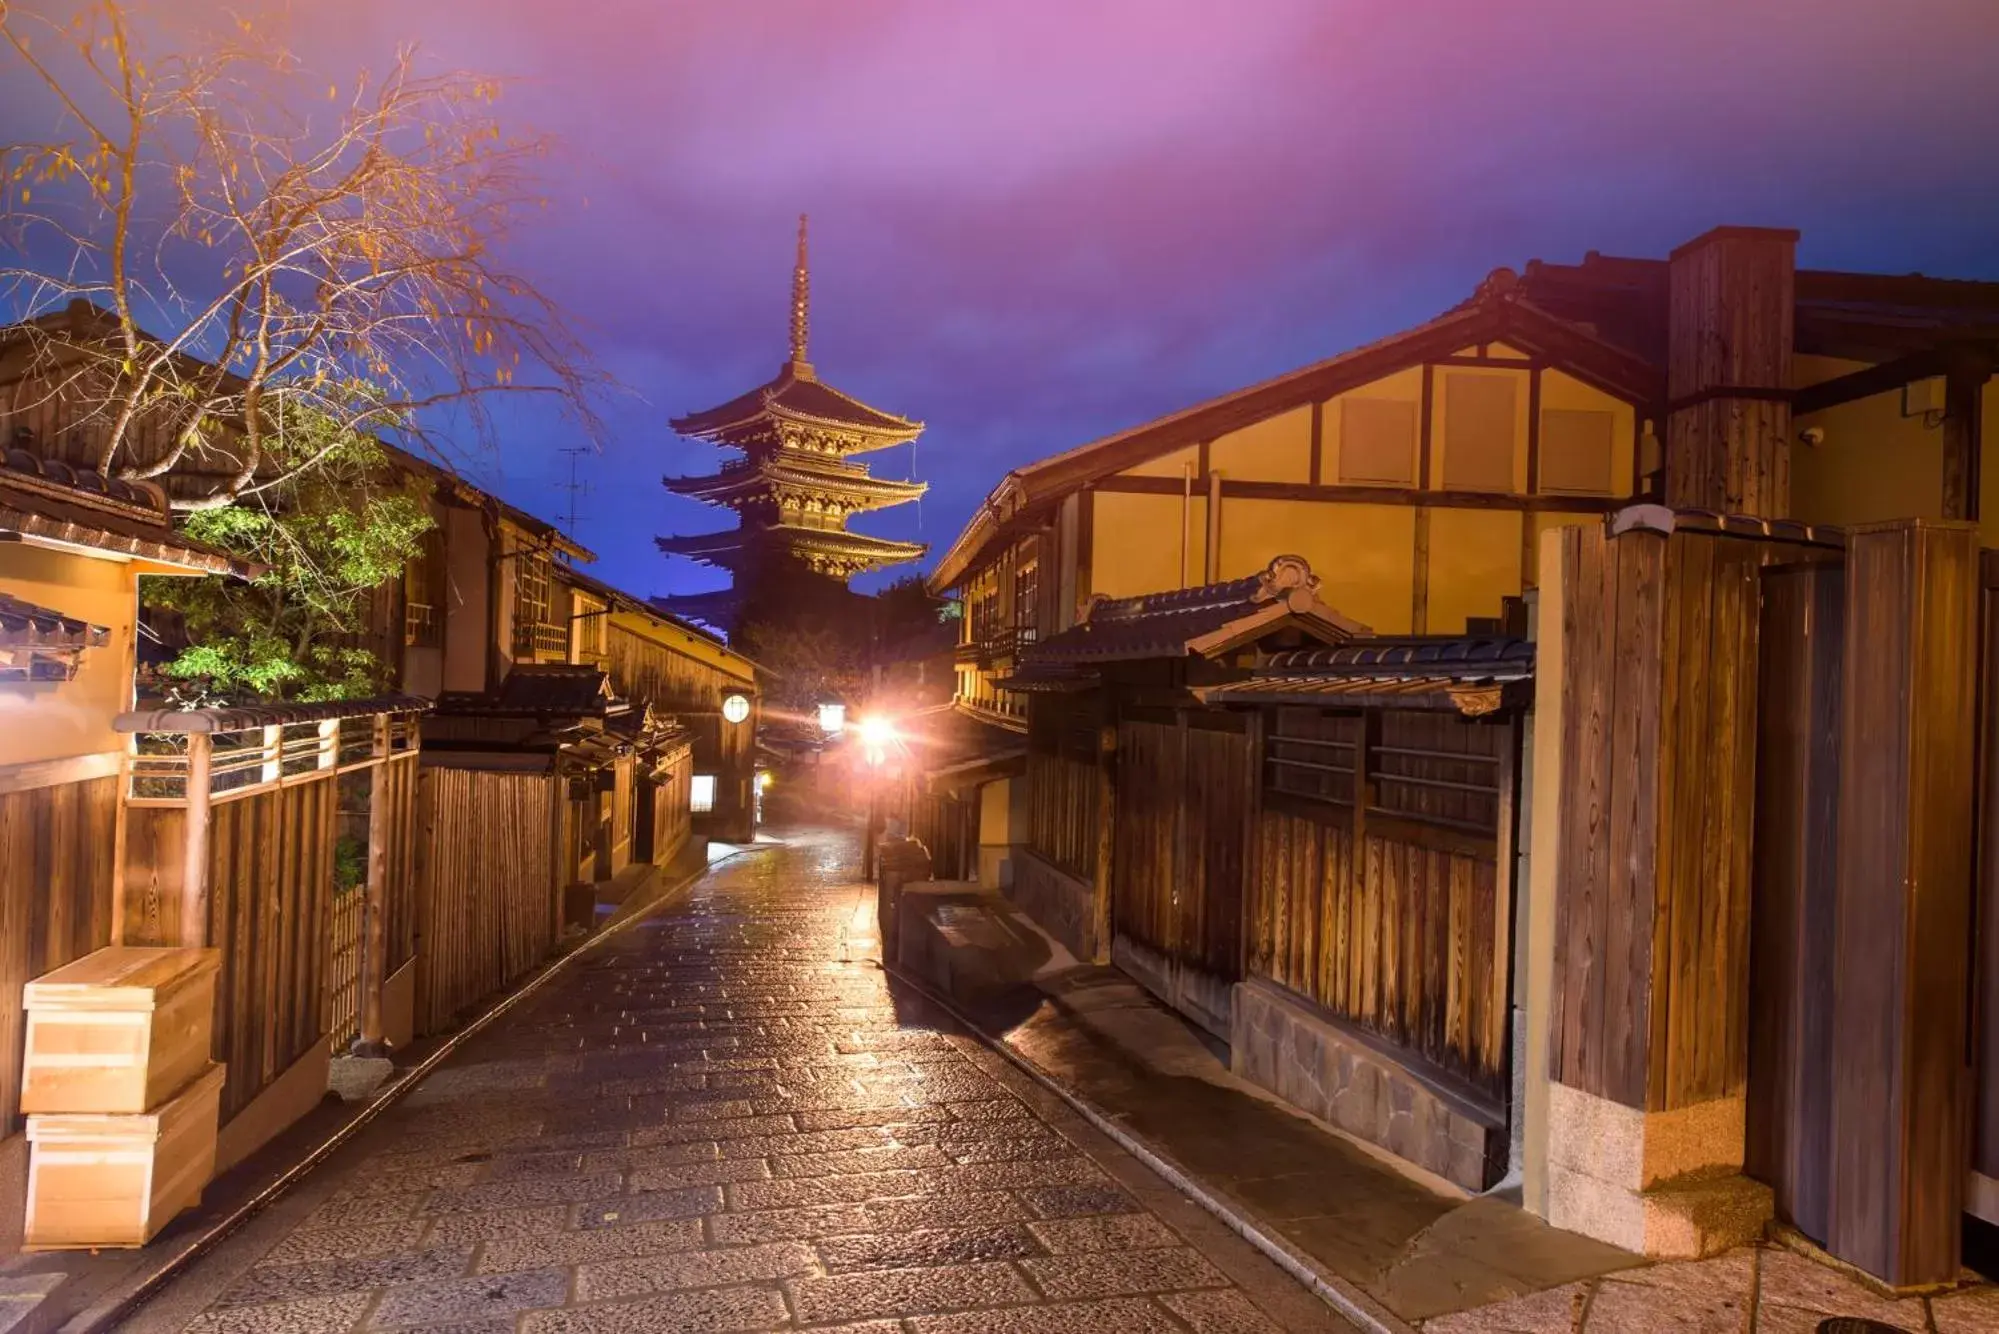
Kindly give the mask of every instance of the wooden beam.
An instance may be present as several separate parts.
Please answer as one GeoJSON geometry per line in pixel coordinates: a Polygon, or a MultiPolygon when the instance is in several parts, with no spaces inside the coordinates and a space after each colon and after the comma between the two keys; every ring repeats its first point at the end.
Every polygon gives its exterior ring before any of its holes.
{"type": "MultiPolygon", "coordinates": [[[[1406,487],[1254,481],[1224,478],[1220,494],[1226,499],[1251,499],[1403,506],[1589,514],[1609,513],[1633,503],[1629,496],[1522,495],[1517,493],[1434,490],[1406,487]]],[[[1185,483],[1179,477],[1116,476],[1098,483],[1093,490],[1110,493],[1182,496],[1185,483]]]]}
{"type": "Polygon", "coordinates": [[[1797,390],[1791,399],[1794,417],[1823,411],[1836,406],[1896,390],[1910,383],[1943,374],[1942,356],[1935,348],[1869,367],[1797,390]]]}

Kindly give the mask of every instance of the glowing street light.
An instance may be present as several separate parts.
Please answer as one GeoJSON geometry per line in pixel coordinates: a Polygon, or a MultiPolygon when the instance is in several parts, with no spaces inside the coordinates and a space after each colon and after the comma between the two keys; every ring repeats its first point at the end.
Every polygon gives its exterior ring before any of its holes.
{"type": "Polygon", "coordinates": [[[868,717],[859,722],[858,732],[867,765],[879,769],[886,761],[889,747],[897,740],[896,730],[888,720],[880,717],[868,717]]]}
{"type": "Polygon", "coordinates": [[[730,724],[740,724],[750,716],[751,708],[750,700],[746,695],[732,692],[724,697],[721,708],[722,715],[730,724]]]}
{"type": "Polygon", "coordinates": [[[846,727],[846,707],[844,703],[829,700],[820,702],[817,707],[818,724],[822,732],[828,736],[840,734],[846,727]]]}

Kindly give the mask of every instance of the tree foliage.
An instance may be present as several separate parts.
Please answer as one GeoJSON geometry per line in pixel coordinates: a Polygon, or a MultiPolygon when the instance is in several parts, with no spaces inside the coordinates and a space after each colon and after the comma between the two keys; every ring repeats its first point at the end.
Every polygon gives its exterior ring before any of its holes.
{"type": "Polygon", "coordinates": [[[432,526],[424,482],[395,474],[377,442],[324,419],[288,422],[281,448],[312,452],[314,467],[286,470],[281,482],[231,505],[191,513],[183,523],[189,534],[265,566],[265,572],[246,584],[216,576],[199,579],[149,578],[142,583],[147,606],[179,613],[188,645],[164,670],[184,702],[216,702],[244,698],[316,700],[365,697],[385,689],[388,665],[355,640],[353,628],[367,624],[373,591],[418,556],[423,536],[432,526]]]}
{"type": "Polygon", "coordinates": [[[44,140],[0,144],[0,309],[10,309],[40,371],[41,392],[87,407],[90,460],[106,476],[172,477],[177,508],[214,509],[283,486],[285,473],[332,464],[349,432],[374,432],[448,460],[427,426],[438,407],[485,430],[483,406],[495,393],[551,394],[594,433],[593,393],[604,383],[552,302],[496,257],[520,216],[543,205],[534,176],[548,143],[507,131],[494,112],[500,81],[467,72],[421,72],[412,49],[399,50],[383,71],[326,78],[283,48],[281,23],[188,4],[148,11],[136,0],[94,0],[66,22],[0,2],[0,79],[40,91],[57,132],[44,140]],[[345,428],[288,439],[287,432],[306,421],[345,428]]]}

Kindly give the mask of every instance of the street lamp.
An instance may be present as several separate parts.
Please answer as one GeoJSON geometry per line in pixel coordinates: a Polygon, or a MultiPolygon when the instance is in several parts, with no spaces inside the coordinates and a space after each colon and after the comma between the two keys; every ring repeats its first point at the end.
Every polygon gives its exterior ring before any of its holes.
{"type": "Polygon", "coordinates": [[[890,721],[880,716],[870,716],[859,721],[857,732],[867,770],[866,785],[868,798],[863,849],[863,879],[873,879],[877,873],[875,842],[879,811],[880,789],[890,749],[898,740],[896,730],[890,721]]]}
{"type": "Polygon", "coordinates": [[[732,724],[741,724],[751,715],[751,703],[747,696],[737,692],[733,692],[723,697],[721,711],[725,720],[732,724]]]}
{"type": "Polygon", "coordinates": [[[846,727],[846,704],[830,698],[821,700],[817,706],[817,719],[820,730],[827,736],[839,735],[846,727]]]}

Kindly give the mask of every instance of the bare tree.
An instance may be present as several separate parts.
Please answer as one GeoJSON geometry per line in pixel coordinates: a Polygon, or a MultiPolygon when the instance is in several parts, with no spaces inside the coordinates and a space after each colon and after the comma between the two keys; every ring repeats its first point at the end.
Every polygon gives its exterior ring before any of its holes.
{"type": "Polygon", "coordinates": [[[150,16],[124,0],[97,0],[67,23],[0,1],[0,77],[45,94],[51,137],[0,147],[0,306],[11,311],[17,417],[23,393],[90,407],[64,420],[89,465],[109,477],[199,476],[200,486],[174,488],[180,509],[223,506],[317,464],[351,431],[402,441],[442,459],[446,451],[428,428],[441,409],[460,408],[483,437],[491,431],[484,405],[494,394],[551,394],[594,436],[593,394],[605,383],[549,298],[495,257],[523,212],[546,206],[535,185],[546,141],[510,133],[493,113],[501,82],[465,72],[422,73],[413,49],[399,50],[384,72],[325,85],[277,42],[273,25],[239,20],[226,30],[200,31],[173,10],[150,16]]]}

